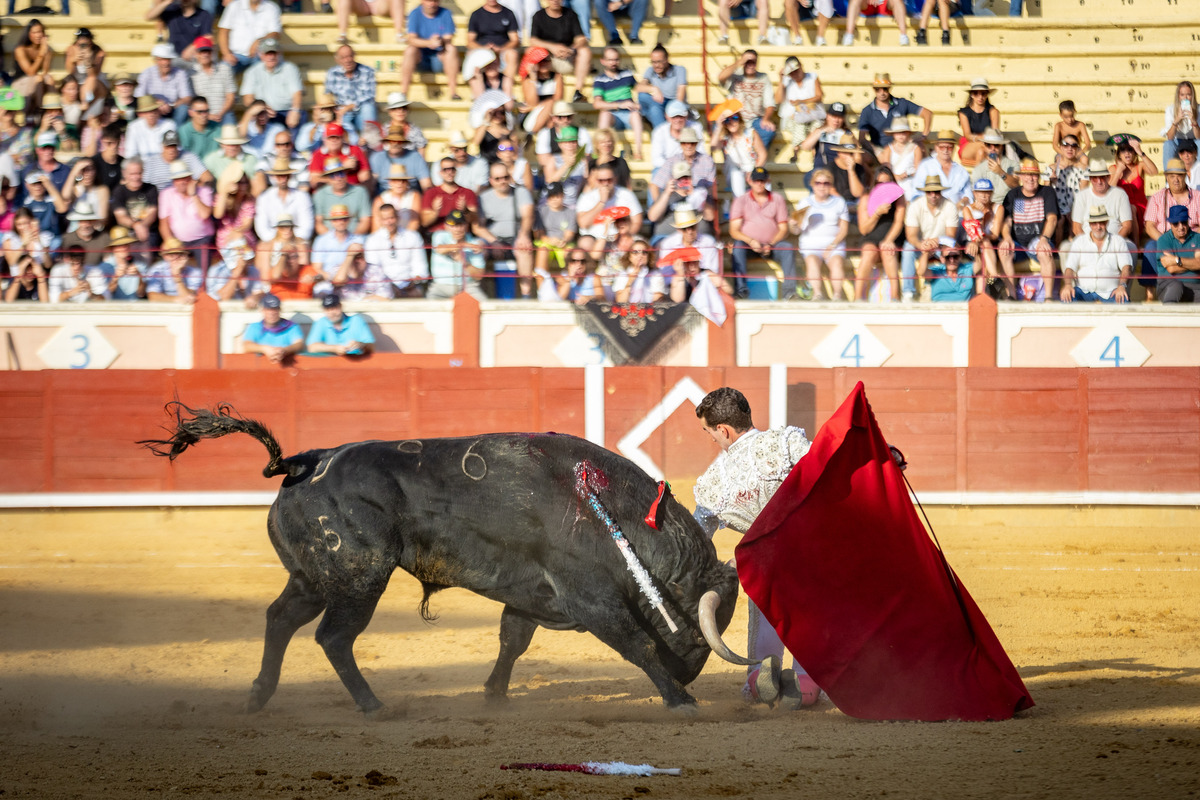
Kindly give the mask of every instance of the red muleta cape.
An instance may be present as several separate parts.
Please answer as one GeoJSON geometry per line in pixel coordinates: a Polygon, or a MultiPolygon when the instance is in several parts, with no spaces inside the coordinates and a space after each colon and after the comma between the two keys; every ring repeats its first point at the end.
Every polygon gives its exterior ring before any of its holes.
{"type": "Polygon", "coordinates": [[[826,424],[736,548],[737,572],[748,595],[774,625],[789,650],[844,713],[858,718],[888,720],[1000,720],[1032,706],[1034,702],[989,624],[959,580],[956,593],[950,570],[917,516],[903,478],[876,423],[861,382],[826,424]]]}

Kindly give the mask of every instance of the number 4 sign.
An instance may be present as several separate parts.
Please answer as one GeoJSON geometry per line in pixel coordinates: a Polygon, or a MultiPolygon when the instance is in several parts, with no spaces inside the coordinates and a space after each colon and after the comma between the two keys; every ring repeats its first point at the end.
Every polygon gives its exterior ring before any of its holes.
{"type": "Polygon", "coordinates": [[[1123,324],[1111,322],[1099,326],[1090,331],[1071,352],[1072,357],[1079,366],[1117,368],[1141,366],[1151,355],[1146,348],[1123,324]]]}
{"type": "Polygon", "coordinates": [[[855,322],[840,324],[835,329],[813,348],[812,353],[822,366],[829,368],[838,367],[881,367],[893,354],[864,324],[855,322]]]}

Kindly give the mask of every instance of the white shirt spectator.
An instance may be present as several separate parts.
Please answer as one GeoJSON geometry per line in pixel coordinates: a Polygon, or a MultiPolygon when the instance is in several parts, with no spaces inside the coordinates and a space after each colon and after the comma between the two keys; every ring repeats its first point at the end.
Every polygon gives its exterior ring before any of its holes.
{"type": "Polygon", "coordinates": [[[1109,234],[1099,246],[1093,241],[1088,230],[1082,234],[1074,239],[1064,265],[1064,270],[1073,270],[1077,277],[1076,286],[1084,292],[1093,292],[1104,298],[1110,298],[1119,284],[1122,268],[1132,268],[1133,260],[1127,241],[1123,238],[1109,234]]]}
{"type": "Polygon", "coordinates": [[[953,231],[957,229],[959,218],[956,207],[948,198],[942,202],[936,212],[931,210],[924,193],[920,193],[917,200],[909,203],[906,212],[905,227],[916,227],[918,231],[918,240],[937,239],[948,235],[947,228],[953,231]]]}
{"type": "Polygon", "coordinates": [[[942,194],[953,204],[965,197],[972,203],[974,199],[971,177],[967,170],[957,162],[952,162],[949,174],[945,173],[936,157],[931,156],[924,159],[918,166],[912,179],[907,199],[912,203],[921,199],[923,193],[920,188],[924,186],[927,177],[934,175],[939,177],[945,189],[942,194]]]}
{"type": "Polygon", "coordinates": [[[1133,220],[1131,205],[1124,189],[1110,186],[1103,197],[1097,197],[1090,185],[1086,190],[1076,192],[1071,217],[1072,222],[1082,225],[1082,234],[1088,234],[1090,208],[1102,206],[1106,208],[1109,218],[1107,225],[1108,234],[1118,235],[1123,224],[1133,220]]]}
{"type": "MultiPolygon", "coordinates": [[[[233,298],[242,299],[259,294],[264,294],[270,291],[270,284],[262,280],[256,266],[252,264],[247,264],[245,272],[239,281],[240,285],[233,298]]],[[[220,292],[232,278],[231,268],[225,259],[209,267],[205,284],[206,293],[217,299],[220,292]]]]}
{"type": "Polygon", "coordinates": [[[147,125],[141,116],[129,124],[125,132],[123,157],[127,159],[135,157],[144,157],[162,152],[162,137],[168,131],[177,129],[174,121],[165,118],[160,120],[152,128],[147,125]]]}
{"type": "Polygon", "coordinates": [[[257,9],[251,7],[250,0],[233,0],[223,11],[218,27],[229,30],[229,37],[228,41],[230,50],[237,55],[248,56],[251,45],[268,34],[282,32],[281,15],[279,6],[270,0],[260,0],[257,9]]]}
{"type": "MultiPolygon", "coordinates": [[[[708,234],[699,234],[693,246],[701,253],[701,269],[709,271],[715,274],[719,272],[720,265],[719,260],[720,247],[715,238],[708,234]]],[[[682,235],[677,231],[661,239],[658,246],[658,255],[660,259],[674,250],[683,247],[682,235]]],[[[673,272],[665,267],[661,274],[668,278],[673,277],[673,272]]]]}
{"type": "Polygon", "coordinates": [[[306,192],[298,191],[288,191],[286,198],[280,198],[279,187],[271,186],[257,198],[254,229],[260,241],[269,241],[274,238],[276,222],[281,214],[290,214],[295,226],[295,236],[307,242],[311,240],[314,229],[313,207],[310,196],[306,192]]]}
{"type": "Polygon", "coordinates": [[[367,267],[363,282],[370,286],[373,294],[388,297],[393,297],[393,286],[402,290],[409,287],[413,281],[428,278],[430,273],[423,240],[417,232],[407,229],[398,229],[394,236],[382,228],[367,237],[364,247],[367,267]]]}
{"type": "MultiPolygon", "coordinates": [[[[643,214],[643,208],[636,196],[632,191],[616,185],[609,201],[605,203],[604,208],[625,207],[629,209],[631,217],[643,214]]],[[[598,190],[590,190],[580,195],[576,205],[576,211],[588,211],[595,207],[600,201],[600,194],[598,190]]],[[[603,238],[607,227],[607,223],[598,223],[579,231],[580,236],[591,236],[603,238]]]]}
{"type": "Polygon", "coordinates": [[[84,267],[82,278],[89,286],[90,292],[81,292],[63,300],[60,296],[77,285],[78,281],[69,263],[63,261],[51,268],[48,277],[48,285],[50,302],[85,302],[92,299],[93,294],[111,300],[111,280],[115,273],[111,264],[107,263],[84,267]]]}

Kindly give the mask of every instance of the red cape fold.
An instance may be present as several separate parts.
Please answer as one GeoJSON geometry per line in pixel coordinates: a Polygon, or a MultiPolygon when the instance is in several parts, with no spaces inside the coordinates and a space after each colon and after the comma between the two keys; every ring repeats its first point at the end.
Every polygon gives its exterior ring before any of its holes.
{"type": "Polygon", "coordinates": [[[744,589],[776,629],[789,650],[844,713],[857,718],[889,720],[999,720],[1033,705],[1033,700],[989,624],[959,580],[956,593],[949,568],[918,517],[901,474],[876,423],[861,382],[816,436],[808,453],[798,462],[736,549],[737,569],[744,589]]]}

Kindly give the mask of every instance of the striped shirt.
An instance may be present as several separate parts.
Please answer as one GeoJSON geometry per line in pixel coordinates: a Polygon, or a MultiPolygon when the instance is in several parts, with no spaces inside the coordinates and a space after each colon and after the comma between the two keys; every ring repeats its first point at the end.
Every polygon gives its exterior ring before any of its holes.
{"type": "Polygon", "coordinates": [[[195,97],[204,97],[210,104],[211,119],[217,119],[223,108],[228,96],[236,92],[236,86],[231,67],[223,61],[215,61],[211,72],[206,72],[197,64],[190,75],[195,97]]]}
{"type": "Polygon", "coordinates": [[[179,100],[193,96],[192,84],[186,71],[179,68],[172,67],[165,78],[161,74],[157,65],[146,68],[139,76],[135,96],[140,97],[146,95],[163,98],[172,105],[176,104],[179,100]]]}

